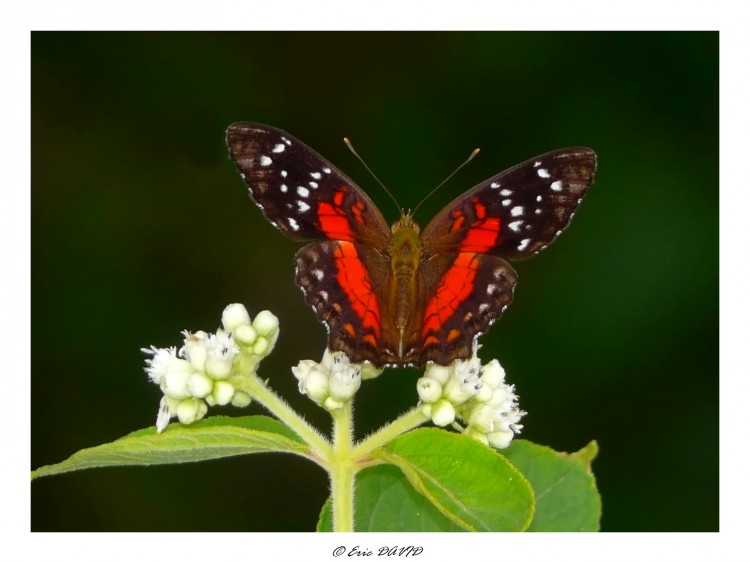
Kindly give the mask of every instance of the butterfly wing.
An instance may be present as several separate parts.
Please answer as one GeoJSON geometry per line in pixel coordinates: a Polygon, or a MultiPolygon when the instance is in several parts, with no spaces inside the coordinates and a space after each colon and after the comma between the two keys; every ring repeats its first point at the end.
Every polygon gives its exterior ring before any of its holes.
{"type": "Polygon", "coordinates": [[[419,329],[412,332],[409,348],[411,361],[419,365],[429,360],[445,365],[454,359],[471,357],[473,341],[499,318],[512,300],[518,276],[506,259],[521,259],[530,257],[549,245],[567,226],[593,180],[596,168],[596,154],[589,148],[569,148],[550,152],[518,165],[481,183],[455,200],[433,219],[421,235],[424,254],[421,266],[420,293],[426,296],[419,329]]]}
{"type": "Polygon", "coordinates": [[[404,362],[420,366],[429,360],[445,366],[457,359],[471,358],[474,339],[486,330],[502,313],[512,301],[517,276],[510,264],[503,259],[495,256],[470,252],[455,252],[435,255],[421,263],[418,295],[422,304],[421,322],[413,326],[408,338],[404,362]]]}
{"type": "Polygon", "coordinates": [[[325,159],[303,143],[287,133],[269,126],[245,122],[232,124],[227,131],[227,143],[231,157],[248,187],[252,197],[272,224],[290,237],[297,240],[316,239],[297,253],[296,283],[303,290],[306,300],[329,330],[329,349],[343,351],[355,362],[370,360],[379,365],[389,360],[379,350],[381,342],[381,311],[390,263],[383,253],[390,236],[390,229],[378,209],[363,191],[325,159]]]}
{"type": "Polygon", "coordinates": [[[596,169],[596,154],[589,148],[576,147],[556,150],[529,160],[498,174],[479,184],[452,202],[431,221],[421,235],[427,255],[455,251],[489,254],[509,259],[521,259],[531,257],[553,242],[569,224],[587,190],[593,182],[596,169]]]}
{"type": "Polygon", "coordinates": [[[284,131],[265,125],[247,122],[238,122],[229,126],[226,136],[230,156],[248,187],[251,196],[271,223],[291,238],[298,240],[323,239],[354,241],[376,246],[384,246],[391,232],[382,215],[369,197],[346,176],[308,146],[284,131]]]}

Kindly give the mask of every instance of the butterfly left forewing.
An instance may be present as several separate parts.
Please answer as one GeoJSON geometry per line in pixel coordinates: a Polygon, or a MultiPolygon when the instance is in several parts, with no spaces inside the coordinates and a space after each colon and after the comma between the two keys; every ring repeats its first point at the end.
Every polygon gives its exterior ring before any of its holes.
{"type": "Polygon", "coordinates": [[[248,122],[239,122],[228,126],[226,140],[230,155],[248,188],[251,196],[272,224],[291,238],[298,240],[320,239],[343,240],[374,245],[384,245],[390,233],[389,227],[373,202],[356,184],[329,162],[308,146],[286,132],[267,125],[248,122]]]}
{"type": "Polygon", "coordinates": [[[553,151],[526,161],[488,179],[457,198],[435,217],[421,234],[426,254],[455,251],[469,251],[516,259],[528,258],[551,244],[568,225],[594,179],[596,168],[596,154],[589,148],[573,147],[553,151]]]}

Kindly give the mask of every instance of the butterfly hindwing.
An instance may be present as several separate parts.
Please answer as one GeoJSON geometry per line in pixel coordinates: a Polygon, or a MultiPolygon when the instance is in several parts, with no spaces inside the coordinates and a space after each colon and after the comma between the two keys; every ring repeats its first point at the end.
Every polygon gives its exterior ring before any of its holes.
{"type": "Polygon", "coordinates": [[[356,241],[385,245],[390,232],[387,224],[378,209],[365,193],[330,163],[302,142],[285,132],[270,126],[240,121],[229,126],[226,139],[231,157],[248,187],[252,197],[272,224],[295,240],[324,239],[356,241]]]}
{"type": "Polygon", "coordinates": [[[455,251],[468,251],[495,255],[510,259],[521,259],[530,257],[549,245],[568,225],[587,190],[593,181],[596,168],[596,155],[590,148],[574,147],[553,151],[529,160],[492,177],[457,198],[435,217],[421,234],[426,254],[455,251]]]}
{"type": "Polygon", "coordinates": [[[307,302],[312,306],[319,318],[327,327],[329,334],[329,348],[346,353],[353,362],[368,360],[377,365],[395,362],[396,358],[384,357],[382,341],[383,336],[382,325],[384,295],[381,280],[387,277],[390,264],[380,253],[366,246],[346,241],[328,241],[313,242],[302,248],[296,255],[297,267],[296,282],[303,290],[307,302]]]}
{"type": "Polygon", "coordinates": [[[512,301],[517,275],[511,266],[503,258],[472,252],[463,252],[437,255],[422,263],[421,282],[424,288],[417,293],[424,296],[421,309],[421,320],[412,333],[409,344],[406,349],[405,362],[420,366],[429,360],[445,366],[455,359],[465,359],[471,357],[474,339],[486,330],[503,312],[512,301]]]}

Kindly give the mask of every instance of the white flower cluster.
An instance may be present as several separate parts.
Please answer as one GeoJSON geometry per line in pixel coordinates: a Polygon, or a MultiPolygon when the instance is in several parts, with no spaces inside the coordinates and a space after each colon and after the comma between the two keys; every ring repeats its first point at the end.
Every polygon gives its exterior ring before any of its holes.
{"type": "Polygon", "coordinates": [[[182,424],[189,424],[204,417],[209,406],[231,404],[238,407],[250,405],[251,397],[237,388],[245,375],[255,372],[260,361],[272,351],[279,334],[279,320],[269,311],[261,311],[252,322],[246,308],[240,304],[233,304],[226,307],[222,316],[222,327],[212,334],[201,331],[194,333],[183,331],[184,343],[178,352],[175,347],[165,348],[150,347],[141,350],[152,357],[147,359],[145,370],[152,381],[159,385],[164,394],[161,400],[157,422],[157,432],[163,431],[171,418],[177,417],[182,424]]]}
{"type": "Polygon", "coordinates": [[[329,411],[341,409],[345,403],[351,400],[361,384],[362,379],[369,379],[375,377],[381,373],[383,369],[378,369],[368,362],[358,363],[351,363],[348,357],[342,352],[332,352],[326,349],[322,361],[318,363],[312,360],[301,360],[297,366],[292,367],[292,371],[299,383],[299,391],[329,411]]]}
{"type": "Polygon", "coordinates": [[[493,360],[482,367],[475,348],[473,357],[468,360],[457,360],[447,367],[434,364],[428,366],[423,377],[418,380],[417,385],[418,393],[423,404],[423,413],[431,419],[439,427],[454,423],[458,417],[467,425],[463,429],[463,433],[492,446],[501,449],[509,445],[514,435],[520,432],[522,425],[518,424],[520,420],[526,413],[519,409],[513,385],[505,384],[505,372],[497,360],[493,360]]]}

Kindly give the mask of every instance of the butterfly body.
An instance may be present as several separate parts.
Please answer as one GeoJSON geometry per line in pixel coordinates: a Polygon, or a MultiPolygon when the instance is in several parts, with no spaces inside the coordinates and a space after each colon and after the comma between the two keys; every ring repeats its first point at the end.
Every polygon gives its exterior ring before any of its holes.
{"type": "Polygon", "coordinates": [[[251,195],[273,225],[295,240],[314,240],[297,253],[296,282],[329,331],[329,349],[346,353],[355,362],[367,360],[376,365],[424,365],[428,360],[442,365],[471,356],[474,339],[502,314],[512,300],[518,276],[506,260],[531,257],[552,242],[568,224],[593,178],[596,165],[595,152],[585,148],[563,149],[542,155],[494,176],[455,199],[422,230],[406,212],[389,228],[376,206],[360,188],[317,153],[287,133],[265,125],[243,122],[231,125],[226,133],[230,154],[250,190],[251,195]]]}

